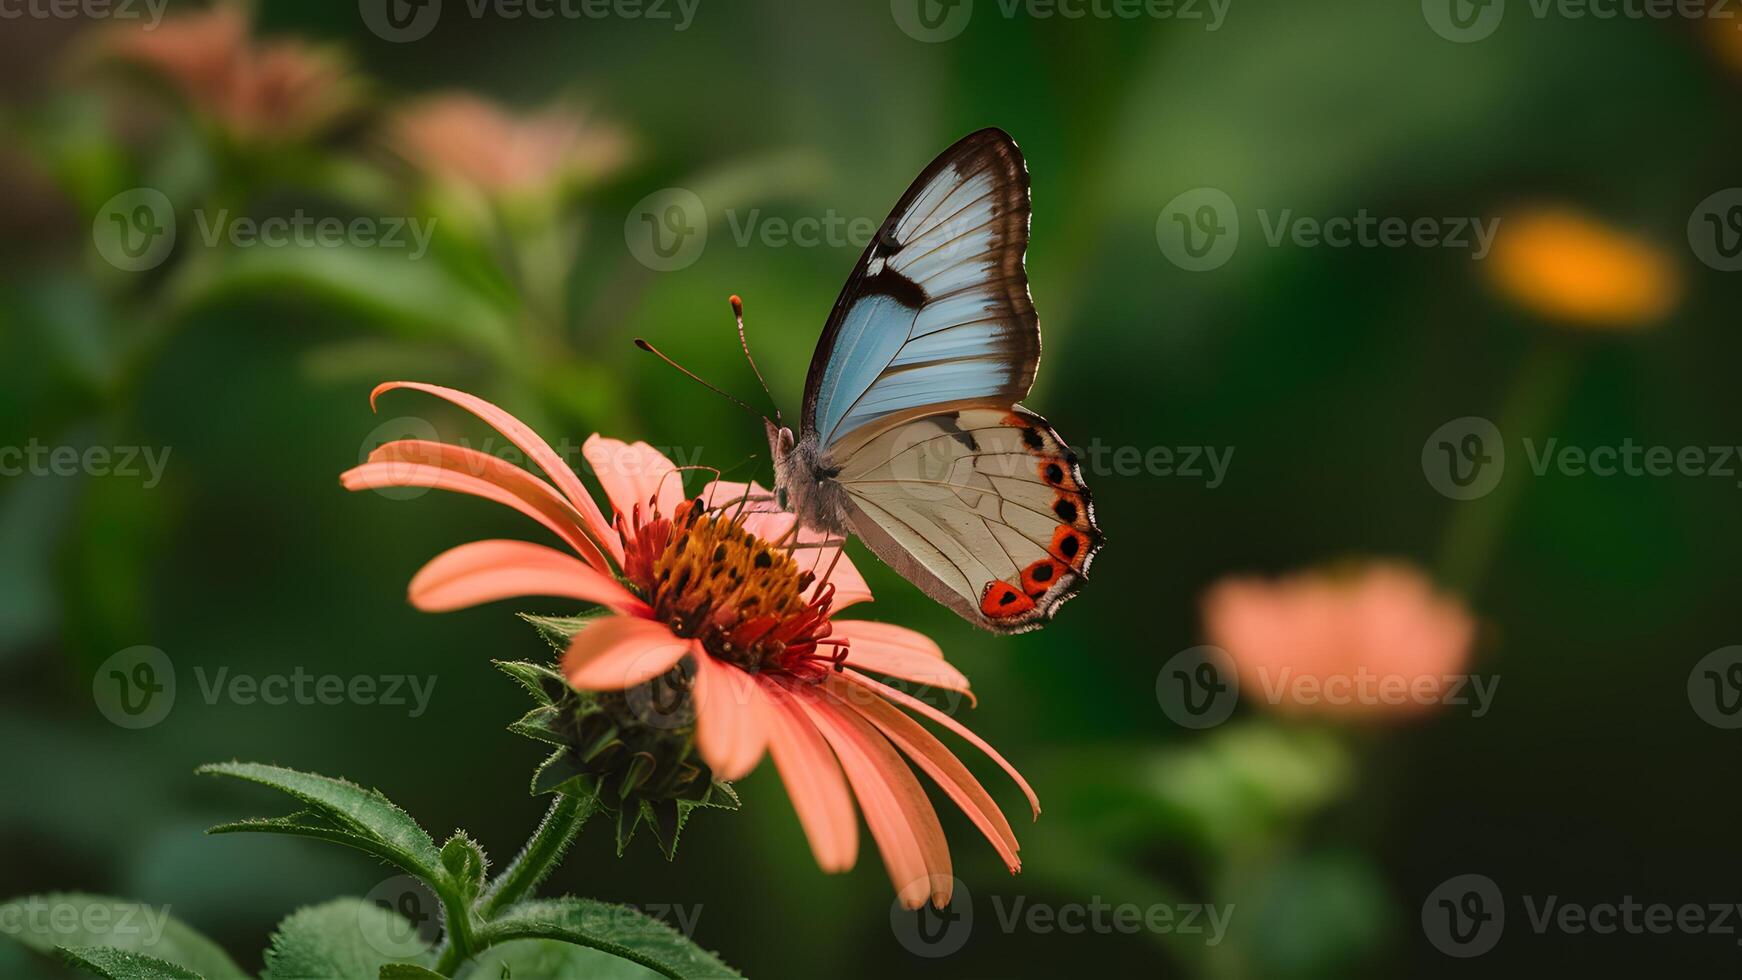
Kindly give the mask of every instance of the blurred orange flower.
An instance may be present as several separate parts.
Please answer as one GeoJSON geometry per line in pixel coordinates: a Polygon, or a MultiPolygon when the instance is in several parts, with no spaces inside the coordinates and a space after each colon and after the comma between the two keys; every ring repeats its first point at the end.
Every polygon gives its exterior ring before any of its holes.
{"type": "Polygon", "coordinates": [[[331,50],[319,49],[299,40],[258,42],[250,37],[249,14],[237,3],[217,3],[207,11],[168,18],[154,28],[129,25],[106,32],[97,45],[98,56],[133,64],[165,76],[198,111],[219,121],[234,134],[248,138],[292,139],[311,136],[356,106],[360,88],[343,59],[331,50]]]}
{"type": "Polygon", "coordinates": [[[1742,72],[1742,26],[1735,17],[1706,17],[1707,36],[1713,48],[1729,67],[1742,72]]]}
{"type": "Polygon", "coordinates": [[[1461,602],[1437,593],[1427,577],[1412,567],[1393,563],[1372,563],[1337,569],[1303,572],[1274,581],[1245,577],[1225,579],[1205,593],[1202,610],[1208,642],[1228,652],[1239,678],[1242,697],[1285,712],[1348,715],[1410,714],[1443,703],[1455,678],[1466,672],[1476,625],[1461,602]]]}
{"type": "Polygon", "coordinates": [[[1499,290],[1517,303],[1552,320],[1579,327],[1613,330],[1637,329],[1665,317],[1679,299],[1682,284],[1674,263],[1660,247],[1609,227],[1575,210],[1557,207],[1539,207],[1503,218],[1493,251],[1487,265],[1499,290]]]}
{"type": "Polygon", "coordinates": [[[491,194],[508,194],[549,189],[564,179],[596,180],[620,168],[629,159],[630,143],[623,131],[570,107],[553,107],[527,114],[515,114],[478,96],[456,91],[423,98],[396,115],[390,127],[389,140],[396,151],[437,179],[466,184],[491,194]]]}

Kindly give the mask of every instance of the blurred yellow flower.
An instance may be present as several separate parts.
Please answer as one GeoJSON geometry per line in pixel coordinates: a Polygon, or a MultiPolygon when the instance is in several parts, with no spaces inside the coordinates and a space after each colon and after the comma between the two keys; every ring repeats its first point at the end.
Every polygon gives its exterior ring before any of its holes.
{"type": "Polygon", "coordinates": [[[344,60],[331,50],[319,49],[297,39],[257,42],[250,37],[249,15],[240,4],[220,2],[204,12],[170,17],[154,28],[129,24],[103,33],[97,45],[97,56],[135,65],[164,76],[196,110],[216,120],[235,135],[246,138],[298,139],[313,135],[357,106],[359,87],[344,60]]]}
{"type": "Polygon", "coordinates": [[[1742,71],[1742,20],[1732,17],[1707,17],[1705,21],[1707,28],[1706,35],[1712,47],[1731,69],[1742,71]]]}
{"type": "Polygon", "coordinates": [[[1539,207],[1504,217],[1487,267],[1499,291],[1522,306],[1561,324],[1594,329],[1619,330],[1643,328],[1664,317],[1677,304],[1681,290],[1680,276],[1670,257],[1657,245],[1618,231],[1574,210],[1560,207],[1539,207]]]}
{"type": "Polygon", "coordinates": [[[620,168],[629,158],[630,144],[625,132],[572,107],[554,107],[518,115],[473,94],[455,92],[435,95],[414,102],[391,120],[388,138],[394,150],[436,179],[465,184],[491,194],[510,194],[549,189],[566,179],[597,180],[620,168]]]}

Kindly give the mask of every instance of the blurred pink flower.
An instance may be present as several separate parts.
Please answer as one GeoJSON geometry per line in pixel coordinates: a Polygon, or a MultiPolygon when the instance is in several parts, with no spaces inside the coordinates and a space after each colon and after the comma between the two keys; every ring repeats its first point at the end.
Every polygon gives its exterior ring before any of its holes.
{"type": "Polygon", "coordinates": [[[1246,577],[1225,579],[1208,590],[1201,604],[1208,642],[1227,651],[1238,673],[1242,699],[1258,701],[1283,712],[1347,715],[1408,714],[1442,703],[1452,679],[1466,671],[1475,632],[1475,620],[1458,600],[1438,593],[1427,577],[1411,567],[1393,563],[1374,563],[1299,573],[1273,581],[1246,577]]]}
{"type": "Polygon", "coordinates": [[[388,137],[391,146],[405,158],[437,179],[467,184],[492,194],[517,193],[547,189],[566,179],[597,180],[620,168],[629,158],[630,142],[621,129],[574,108],[557,106],[519,115],[470,93],[456,92],[430,96],[412,103],[391,121],[388,137]]]}
{"type": "Polygon", "coordinates": [[[341,56],[296,39],[259,42],[250,37],[249,15],[239,3],[220,2],[203,12],[170,17],[152,29],[129,24],[104,33],[97,45],[97,56],[140,66],[165,77],[196,110],[214,119],[239,137],[293,139],[311,136],[356,106],[360,88],[341,56]]]}

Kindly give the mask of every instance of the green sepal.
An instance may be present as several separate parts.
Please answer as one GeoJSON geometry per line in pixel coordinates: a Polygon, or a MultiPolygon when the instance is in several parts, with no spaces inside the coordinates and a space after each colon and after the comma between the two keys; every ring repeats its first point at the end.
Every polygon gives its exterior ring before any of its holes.
{"type": "Polygon", "coordinates": [[[562,699],[571,689],[565,678],[550,667],[523,661],[492,661],[496,667],[515,680],[543,705],[551,705],[562,699]]]}
{"type": "Polygon", "coordinates": [[[608,610],[600,609],[595,611],[569,616],[550,616],[525,613],[519,613],[520,618],[533,625],[550,645],[559,653],[566,652],[570,642],[574,636],[591,623],[602,616],[610,614],[608,610]]]}
{"type": "Polygon", "coordinates": [[[561,709],[555,706],[545,705],[533,709],[521,718],[507,727],[510,732],[551,744],[562,746],[569,744],[569,736],[564,724],[564,715],[561,709]]]}

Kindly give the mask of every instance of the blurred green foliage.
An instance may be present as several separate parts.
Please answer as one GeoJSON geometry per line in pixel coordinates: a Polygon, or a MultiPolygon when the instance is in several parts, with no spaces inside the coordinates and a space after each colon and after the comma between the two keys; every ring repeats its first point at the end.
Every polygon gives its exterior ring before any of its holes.
{"type": "MultiPolygon", "coordinates": [[[[766,480],[762,427],[631,348],[642,335],[725,388],[752,392],[724,298],[745,297],[750,341],[782,407],[794,411],[813,343],[858,245],[770,246],[741,222],[882,215],[922,164],[966,131],[997,124],[1023,145],[1035,188],[1030,274],[1048,351],[1031,404],[1079,445],[1235,447],[1228,480],[1090,473],[1109,547],[1088,590],[1045,632],[1008,640],[976,633],[860,551],[880,616],[928,631],[973,680],[982,705],[965,719],[1033,778],[1047,812],[1017,827],[1027,867],[1010,880],[961,814],[941,814],[980,918],[964,951],[936,962],[910,957],[886,926],[889,885],[868,846],[853,874],[821,876],[769,765],[739,785],[745,810],[695,824],[677,862],[586,832],[553,884],[615,901],[699,906],[698,940],[749,975],[968,976],[1058,975],[1094,962],[1108,975],[1295,976],[1425,973],[1453,966],[1421,939],[1419,902],[1442,879],[1475,869],[1520,892],[1693,901],[1732,899],[1741,854],[1721,816],[1735,806],[1724,737],[1687,710],[1687,666],[1736,637],[1732,543],[1742,538],[1734,480],[1519,478],[1478,572],[1457,583],[1484,622],[1477,669],[1504,677],[1497,710],[1353,732],[1243,713],[1207,734],[1180,730],[1158,708],[1153,683],[1168,656],[1200,641],[1196,597],[1217,577],[1377,552],[1432,566],[1468,532],[1419,469],[1422,439],[1450,417],[1502,415],[1520,387],[1553,386],[1520,436],[1704,446],[1736,443],[1734,284],[1683,247],[1689,209],[1736,178],[1738,82],[1695,23],[1579,20],[1514,11],[1491,39],[1454,45],[1429,30],[1416,4],[1235,2],[1217,31],[1184,21],[1005,18],[986,0],[960,37],[932,45],[902,34],[885,4],[704,3],[686,31],[643,19],[477,20],[454,8],[426,39],[395,45],[371,34],[350,4],[261,3],[258,33],[336,42],[369,81],[363,109],[319,138],[264,149],[228,138],[171,94],[80,61],[85,25],[26,19],[5,26],[4,275],[0,279],[0,446],[159,446],[171,452],[160,486],[118,476],[13,476],[0,483],[0,896],[80,888],[164,904],[233,951],[258,950],[284,910],[370,889],[381,870],[298,842],[200,836],[239,804],[191,775],[195,764],[234,755],[381,784],[434,826],[467,826],[498,854],[514,847],[543,806],[525,792],[538,753],[504,729],[525,707],[488,661],[541,657],[543,644],[502,608],[421,616],[403,601],[409,575],[445,546],[533,529],[474,499],[345,495],[336,484],[385,421],[412,416],[450,440],[486,438],[472,420],[426,402],[365,400],[381,379],[437,381],[491,398],[559,444],[598,430],[766,480]],[[1688,280],[1685,300],[1656,331],[1607,338],[1554,331],[1487,290],[1477,261],[1447,250],[1267,248],[1255,221],[1233,262],[1207,275],[1174,268],[1155,245],[1158,211],[1196,186],[1218,186],[1245,207],[1315,214],[1490,215],[1544,199],[1579,206],[1670,250],[1688,280]],[[537,198],[484,205],[426,181],[381,143],[382,124],[409,96],[451,88],[530,108],[573,97],[629,133],[635,150],[624,169],[537,198]],[[380,706],[208,704],[195,678],[220,670],[435,675],[439,685],[424,716],[380,706]],[[358,247],[255,249],[203,245],[194,213],[418,217],[437,228],[426,257],[358,247]],[[1232,903],[1235,923],[1216,946],[1184,934],[1086,935],[1000,929],[990,899],[1042,903],[1232,903]],[[141,273],[115,269],[93,247],[93,222],[112,195],[145,185],[174,201],[182,239],[167,263],[141,273]],[[182,687],[170,718],[140,732],[109,725],[92,703],[100,663],[138,643],[168,651],[182,687]],[[697,191],[713,221],[695,264],[659,273],[636,261],[623,229],[637,202],[671,185],[697,191]]],[[[1514,964],[1728,962],[1722,940],[1584,942],[1521,932],[1494,955],[1514,964]]],[[[502,948],[530,977],[557,951],[502,948]]],[[[1017,795],[986,770],[998,800],[1017,795]]]]}

